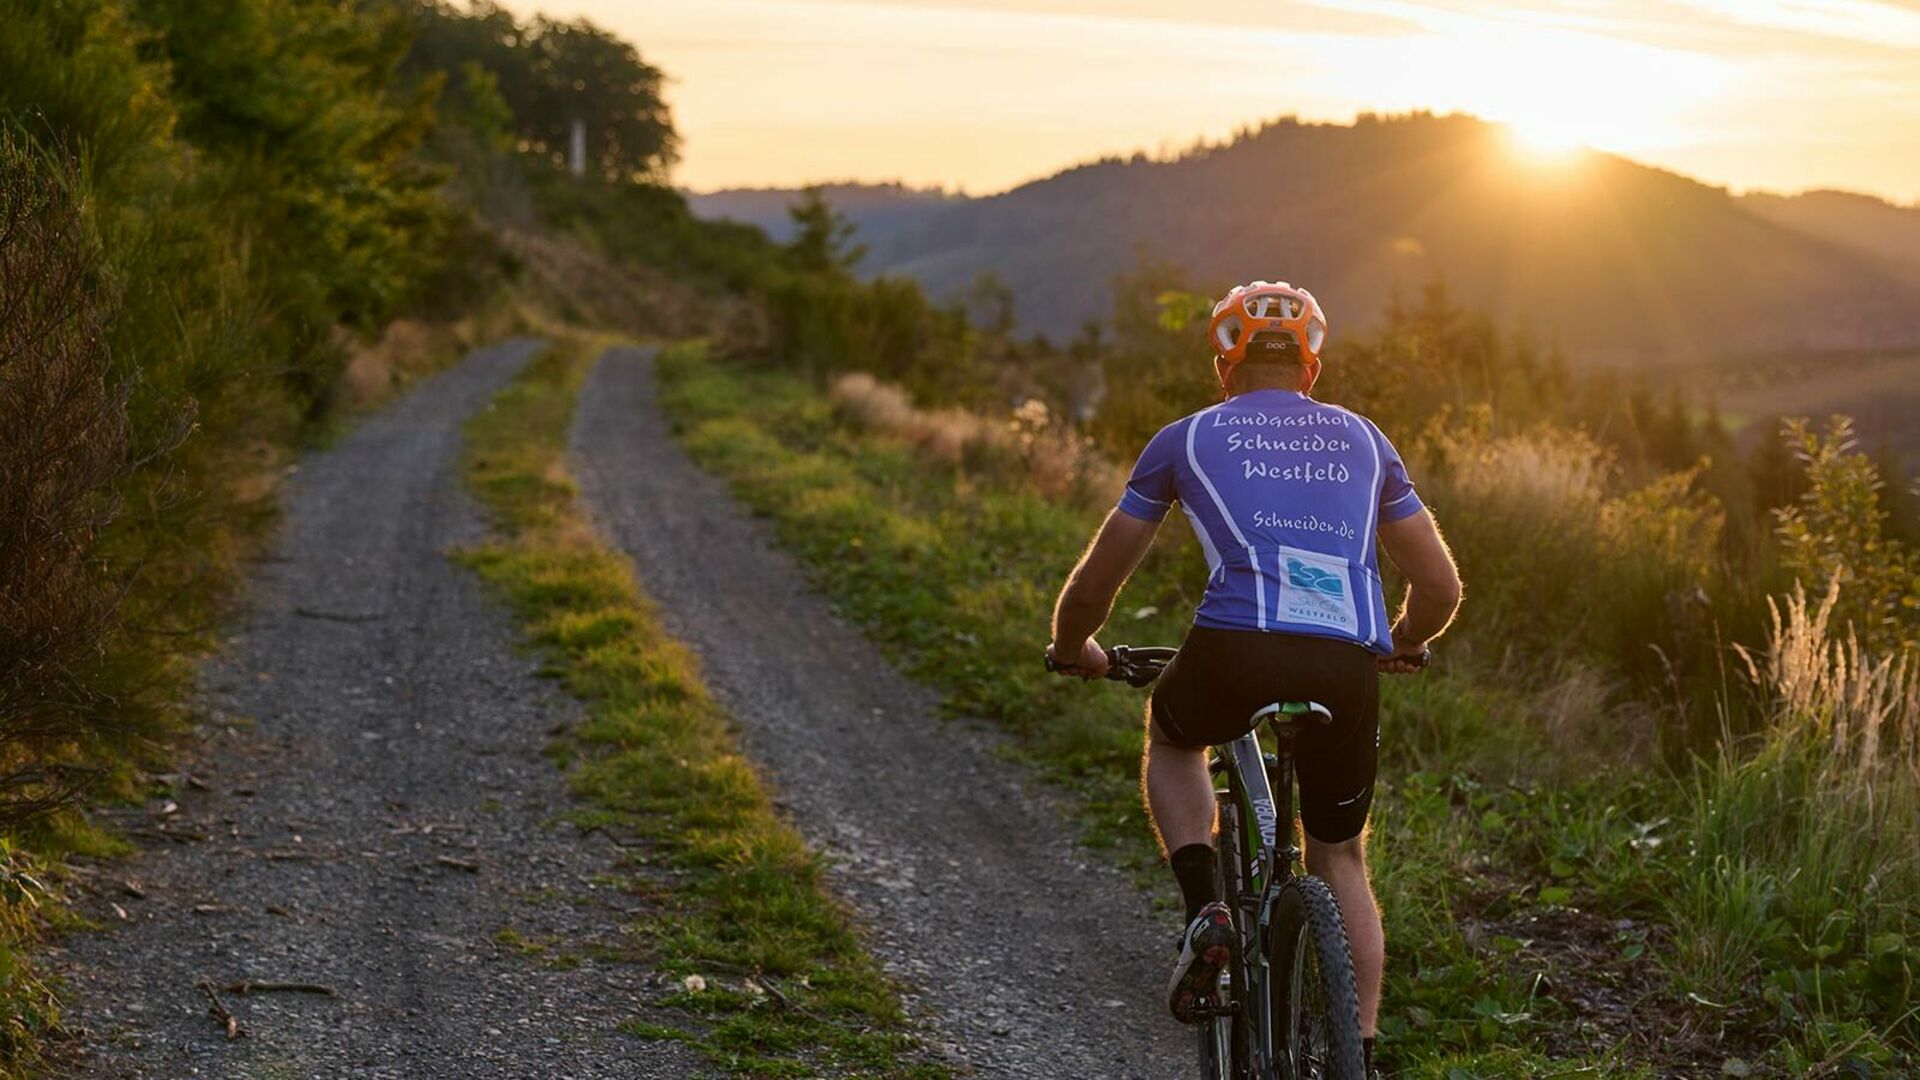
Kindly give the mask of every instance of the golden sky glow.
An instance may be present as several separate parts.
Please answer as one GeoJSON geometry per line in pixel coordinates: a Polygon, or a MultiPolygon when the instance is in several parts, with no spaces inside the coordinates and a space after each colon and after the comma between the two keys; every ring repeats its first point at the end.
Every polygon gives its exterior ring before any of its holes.
{"type": "Polygon", "coordinates": [[[514,10],[590,18],[627,38],[674,78],[668,92],[685,145],[675,181],[697,190],[846,179],[895,180],[991,193],[1104,154],[1167,151],[1281,114],[1342,121],[1361,111],[1460,110],[1511,123],[1523,141],[1543,148],[1592,145],[1740,189],[1846,188],[1920,201],[1920,0],[1523,0],[1500,4],[1449,0],[1276,0],[1232,4],[1161,0],[524,0],[514,10]]]}

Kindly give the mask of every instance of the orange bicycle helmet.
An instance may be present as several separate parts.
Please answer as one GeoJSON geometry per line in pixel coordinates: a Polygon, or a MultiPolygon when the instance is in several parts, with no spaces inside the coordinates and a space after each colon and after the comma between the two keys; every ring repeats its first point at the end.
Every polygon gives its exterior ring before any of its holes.
{"type": "Polygon", "coordinates": [[[1320,371],[1320,353],[1327,335],[1327,323],[1323,311],[1310,292],[1287,283],[1258,280],[1232,289],[1214,308],[1208,326],[1208,341],[1230,370],[1247,359],[1247,346],[1260,336],[1284,331],[1297,345],[1307,376],[1306,389],[1310,391],[1320,371]]]}

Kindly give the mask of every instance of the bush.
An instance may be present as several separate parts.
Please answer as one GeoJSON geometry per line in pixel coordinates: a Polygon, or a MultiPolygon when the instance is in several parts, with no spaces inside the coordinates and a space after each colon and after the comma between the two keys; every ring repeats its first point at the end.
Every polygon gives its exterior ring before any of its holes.
{"type": "Polygon", "coordinates": [[[1488,434],[1484,419],[1458,421],[1443,412],[1413,446],[1423,497],[1444,524],[1472,593],[1462,637],[1497,669],[1512,675],[1550,676],[1567,664],[1586,664],[1656,699],[1678,671],[1711,665],[1718,645],[1711,600],[1723,590],[1716,555],[1723,514],[1715,501],[1694,491],[1691,472],[1671,474],[1625,491],[1611,454],[1582,433],[1549,426],[1505,437],[1488,434]]]}
{"type": "Polygon", "coordinates": [[[1850,418],[1834,417],[1824,438],[1801,418],[1786,421],[1783,439],[1805,465],[1807,487],[1797,501],[1776,511],[1783,564],[1804,588],[1832,584],[1827,604],[1833,616],[1874,651],[1920,648],[1920,552],[1888,535],[1888,513],[1882,501],[1882,481],[1874,461],[1857,449],[1850,418]]]}
{"type": "Polygon", "coordinates": [[[840,372],[859,371],[904,384],[921,402],[975,406],[994,401],[996,388],[977,365],[972,343],[973,333],[963,307],[941,308],[932,303],[912,280],[884,277],[865,283],[838,271],[777,274],[764,291],[776,360],[819,380],[840,372]]]}
{"type": "Polygon", "coordinates": [[[110,284],[104,278],[99,246],[74,206],[79,180],[71,161],[32,149],[10,131],[0,128],[0,325],[0,453],[0,828],[10,828],[56,805],[73,789],[63,761],[74,744],[91,744],[123,726],[114,702],[95,677],[123,585],[98,560],[94,541],[114,515],[116,488],[131,469],[126,404],[131,380],[111,375],[105,329],[114,312],[110,284]]]}
{"type": "Polygon", "coordinates": [[[9,235],[11,267],[0,283],[0,306],[21,313],[3,331],[22,352],[8,361],[5,430],[7,454],[37,470],[27,486],[10,474],[0,590],[7,596],[8,661],[21,674],[3,718],[40,735],[8,745],[8,769],[71,763],[123,764],[136,746],[157,746],[184,697],[195,653],[210,643],[240,559],[271,517],[273,489],[286,455],[328,409],[343,357],[339,327],[371,328],[414,293],[440,248],[431,179],[413,154],[426,116],[423,99],[390,93],[399,21],[386,10],[294,0],[201,4],[186,0],[0,0],[0,130],[7,131],[8,204],[27,227],[9,235]],[[74,162],[34,180],[30,172],[58,158],[65,147],[74,162]]]}

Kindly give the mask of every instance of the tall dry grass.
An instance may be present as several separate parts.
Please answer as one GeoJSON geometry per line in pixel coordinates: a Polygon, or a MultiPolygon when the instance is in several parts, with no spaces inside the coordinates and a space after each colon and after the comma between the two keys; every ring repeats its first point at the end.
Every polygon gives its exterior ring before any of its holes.
{"type": "Polygon", "coordinates": [[[1453,491],[1471,502],[1522,501],[1550,509],[1556,516],[1594,512],[1602,501],[1612,468],[1608,453],[1583,432],[1546,427],[1520,435],[1492,438],[1473,430],[1449,431],[1440,426],[1422,444],[1434,466],[1448,474],[1453,491]]]}
{"type": "Polygon", "coordinates": [[[1772,1016],[1799,1035],[1788,1053],[1808,1055],[1793,1068],[1817,1073],[1846,1058],[1894,1053],[1888,1047],[1920,1043],[1920,788],[1920,671],[1911,652],[1876,656],[1834,625],[1837,580],[1816,603],[1799,586],[1773,607],[1764,651],[1737,649],[1766,725],[1750,738],[1727,735],[1716,757],[1701,769],[1685,830],[1687,863],[1671,905],[1678,929],[1679,969],[1702,990],[1752,1014],[1772,1016]]]}
{"type": "Polygon", "coordinates": [[[398,318],[385,325],[376,338],[366,340],[342,327],[335,330],[335,340],[347,358],[333,397],[345,409],[363,409],[380,404],[448,365],[466,352],[515,330],[525,318],[510,302],[496,305],[452,319],[398,318]]]}
{"type": "Polygon", "coordinates": [[[945,467],[967,467],[1024,486],[1046,498],[1091,505],[1113,499],[1124,484],[1125,474],[1101,454],[1093,442],[1056,416],[1037,398],[1025,401],[1003,418],[992,418],[958,408],[927,410],[916,407],[904,390],[862,371],[841,375],[831,383],[829,395],[838,416],[863,428],[899,439],[945,467]]]}
{"type": "Polygon", "coordinates": [[[1920,666],[1911,650],[1876,656],[1862,647],[1851,625],[1842,632],[1832,622],[1841,591],[1837,575],[1818,604],[1811,603],[1798,582],[1783,604],[1770,600],[1769,648],[1757,655],[1744,647],[1735,647],[1751,680],[1771,701],[1772,738],[1812,738],[1825,748],[1825,773],[1830,783],[1868,799],[1920,792],[1920,666]]]}

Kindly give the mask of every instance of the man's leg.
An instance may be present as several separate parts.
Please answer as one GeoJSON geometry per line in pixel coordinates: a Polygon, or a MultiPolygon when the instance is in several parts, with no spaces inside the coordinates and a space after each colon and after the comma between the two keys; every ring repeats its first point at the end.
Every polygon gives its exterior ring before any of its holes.
{"type": "Polygon", "coordinates": [[[1173,1015],[1182,1022],[1198,1022],[1207,1014],[1201,1007],[1215,1002],[1220,972],[1230,962],[1233,936],[1231,916],[1220,901],[1213,844],[1215,801],[1204,748],[1186,748],[1171,741],[1157,722],[1149,704],[1147,743],[1142,764],[1142,778],[1150,817],[1184,896],[1187,926],[1180,940],[1181,952],[1168,986],[1168,1002],[1173,1015]]]}
{"type": "Polygon", "coordinates": [[[1212,839],[1215,825],[1215,806],[1212,782],[1207,769],[1205,749],[1187,748],[1173,742],[1155,719],[1152,703],[1148,705],[1147,735],[1142,765],[1142,783],[1151,823],[1182,891],[1187,921],[1192,922],[1206,905],[1219,899],[1212,839]]]}
{"type": "Polygon", "coordinates": [[[1149,704],[1146,746],[1143,760],[1142,777],[1150,816],[1164,855],[1194,844],[1211,845],[1215,822],[1215,800],[1213,784],[1207,767],[1207,751],[1203,748],[1184,748],[1168,741],[1153,718],[1149,704]]]}
{"type": "Polygon", "coordinates": [[[1368,881],[1363,833],[1346,841],[1326,845],[1307,836],[1305,847],[1306,866],[1309,872],[1327,882],[1334,892],[1348,936],[1354,965],[1358,992],[1361,1030],[1363,1037],[1371,1039],[1375,1034],[1384,962],[1384,936],[1380,916],[1368,881]]]}

